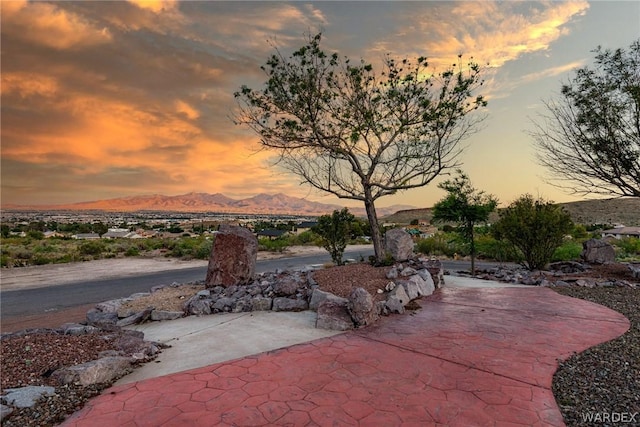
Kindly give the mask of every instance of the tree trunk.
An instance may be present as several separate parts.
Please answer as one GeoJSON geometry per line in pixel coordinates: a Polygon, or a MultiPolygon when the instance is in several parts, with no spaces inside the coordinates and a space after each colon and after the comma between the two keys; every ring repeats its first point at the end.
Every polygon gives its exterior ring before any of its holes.
{"type": "Polygon", "coordinates": [[[371,238],[373,243],[376,263],[381,263],[384,259],[384,250],[382,242],[382,238],[375,208],[374,201],[372,198],[370,188],[365,188],[365,199],[364,204],[371,231],[371,238]]]}
{"type": "Polygon", "coordinates": [[[471,264],[471,273],[472,277],[475,277],[475,259],[476,251],[474,237],[474,225],[472,222],[470,225],[470,242],[471,264]]]}

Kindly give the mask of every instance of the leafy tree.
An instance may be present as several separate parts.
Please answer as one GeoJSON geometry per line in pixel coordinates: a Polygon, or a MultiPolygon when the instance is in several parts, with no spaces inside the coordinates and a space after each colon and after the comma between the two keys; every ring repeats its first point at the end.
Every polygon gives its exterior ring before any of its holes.
{"type": "Polygon", "coordinates": [[[603,50],[600,46],[595,50],[596,58],[594,67],[584,67],[576,70],[575,75],[568,83],[562,86],[561,97],[557,102],[551,101],[546,103],[548,113],[540,123],[534,123],[536,129],[531,133],[539,150],[538,161],[548,169],[557,186],[579,195],[597,194],[640,197],[640,39],[631,44],[629,49],[603,50]]]}
{"type": "Polygon", "coordinates": [[[483,191],[479,191],[472,186],[468,176],[458,169],[458,176],[452,180],[448,180],[440,184],[438,187],[448,192],[446,197],[438,202],[433,207],[433,220],[437,222],[456,222],[459,226],[458,231],[463,239],[469,244],[471,259],[471,274],[475,276],[475,266],[476,248],[475,244],[474,231],[476,224],[487,221],[490,213],[494,211],[497,205],[497,200],[494,196],[485,194],[483,191]]]}
{"type": "Polygon", "coordinates": [[[239,105],[234,123],[247,126],[259,136],[261,147],[277,152],[277,163],[313,187],[339,197],[363,202],[371,230],[376,259],[380,263],[385,257],[375,206],[376,199],[404,190],[425,186],[443,171],[458,166],[457,160],[462,149],[460,142],[475,131],[482,117],[469,113],[487,104],[482,96],[473,96],[473,92],[482,84],[480,67],[476,63],[456,64],[439,74],[430,70],[426,58],[396,60],[388,56],[383,61],[382,70],[374,71],[373,65],[361,60],[355,63],[334,53],[327,53],[320,48],[321,34],[309,36],[307,43],[287,57],[277,47],[263,67],[267,80],[263,90],[255,90],[243,85],[235,95],[239,105]]]}
{"type": "Polygon", "coordinates": [[[551,259],[556,249],[562,245],[564,236],[573,229],[573,223],[569,214],[563,207],[540,199],[535,199],[530,195],[525,195],[514,201],[511,205],[500,212],[500,219],[492,229],[497,239],[505,239],[521,252],[524,260],[523,265],[530,270],[542,269],[551,259]]]}
{"type": "Polygon", "coordinates": [[[341,210],[334,210],[332,214],[320,216],[316,225],[311,229],[321,237],[321,245],[329,252],[333,262],[337,265],[343,265],[342,257],[345,249],[350,238],[351,229],[351,225],[355,218],[346,207],[341,210]]]}

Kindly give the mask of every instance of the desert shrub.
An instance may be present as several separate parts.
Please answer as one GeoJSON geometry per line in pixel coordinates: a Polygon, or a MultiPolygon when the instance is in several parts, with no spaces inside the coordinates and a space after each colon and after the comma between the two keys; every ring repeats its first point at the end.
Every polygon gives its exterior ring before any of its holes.
{"type": "Polygon", "coordinates": [[[459,236],[453,233],[437,233],[432,236],[422,239],[417,242],[416,248],[419,253],[423,253],[429,255],[437,255],[454,256],[455,254],[462,255],[466,255],[466,251],[464,243],[459,241],[460,240],[459,236]]]}
{"type": "Polygon", "coordinates": [[[476,245],[478,253],[478,257],[481,258],[493,260],[500,262],[516,262],[518,263],[522,261],[522,257],[514,247],[509,243],[505,241],[499,240],[489,234],[478,235],[476,241],[476,245]]]}
{"type": "Polygon", "coordinates": [[[102,254],[106,250],[106,246],[104,242],[100,240],[89,240],[80,244],[78,248],[79,253],[82,255],[98,256],[102,254]]]}
{"type": "Polygon", "coordinates": [[[522,253],[523,265],[530,270],[542,269],[552,258],[555,251],[563,242],[564,236],[574,228],[569,213],[559,205],[539,199],[535,199],[530,195],[523,195],[499,213],[501,219],[491,227],[495,237],[509,242],[522,253]]]}
{"type": "Polygon", "coordinates": [[[636,260],[640,255],[640,239],[635,237],[626,237],[621,239],[610,242],[616,247],[617,256],[619,260],[631,261],[636,260]]]}
{"type": "Polygon", "coordinates": [[[199,259],[207,259],[210,257],[214,240],[212,239],[200,239],[199,243],[194,249],[193,257],[199,259]]]}
{"type": "Polygon", "coordinates": [[[282,252],[285,248],[289,246],[289,241],[285,238],[270,239],[266,237],[258,238],[258,250],[261,251],[282,252]]]}
{"type": "Polygon", "coordinates": [[[140,252],[138,248],[134,246],[131,246],[124,251],[124,255],[127,257],[139,256],[140,254],[140,252]]]}
{"type": "Polygon", "coordinates": [[[560,246],[555,250],[551,259],[552,262],[561,261],[568,261],[575,260],[579,259],[582,251],[582,244],[576,241],[572,240],[567,240],[560,246]]]}

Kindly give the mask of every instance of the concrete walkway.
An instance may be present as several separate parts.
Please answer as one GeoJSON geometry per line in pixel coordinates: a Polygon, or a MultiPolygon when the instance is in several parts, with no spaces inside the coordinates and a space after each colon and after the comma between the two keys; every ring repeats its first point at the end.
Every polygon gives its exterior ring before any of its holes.
{"type": "MultiPolygon", "coordinates": [[[[451,287],[454,281],[448,280],[447,287],[420,301],[422,308],[414,313],[383,318],[371,327],[219,363],[209,363],[198,368],[131,383],[122,383],[106,390],[65,422],[64,426],[102,426],[316,425],[515,426],[564,426],[550,387],[557,360],[623,334],[629,327],[628,320],[616,312],[592,303],[559,295],[548,288],[530,287],[451,287]]],[[[215,335],[212,327],[208,340],[222,350],[237,339],[232,335],[215,335]]],[[[201,351],[216,360],[216,350],[207,348],[201,351]]],[[[192,345],[205,347],[207,337],[192,345]]],[[[270,338],[268,328],[259,332],[270,338]]]]}

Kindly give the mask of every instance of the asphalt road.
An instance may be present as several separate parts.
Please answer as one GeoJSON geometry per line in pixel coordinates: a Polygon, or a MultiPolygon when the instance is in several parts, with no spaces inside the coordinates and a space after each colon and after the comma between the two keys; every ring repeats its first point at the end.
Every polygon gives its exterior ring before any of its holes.
{"type": "MultiPolygon", "coordinates": [[[[175,282],[181,283],[202,280],[206,277],[206,267],[190,268],[164,271],[120,278],[113,278],[101,280],[93,280],[89,278],[81,282],[45,287],[7,291],[0,292],[0,322],[18,316],[24,316],[62,310],[83,305],[97,303],[113,299],[125,297],[138,292],[148,292],[153,286],[162,285],[168,285],[175,282]]],[[[329,254],[320,254],[270,260],[257,261],[256,272],[274,271],[278,269],[292,269],[315,264],[321,264],[332,262],[329,254]]],[[[373,254],[373,249],[365,251],[357,250],[347,250],[344,257],[359,260],[373,254]]]]}
{"type": "MultiPolygon", "coordinates": [[[[138,276],[97,280],[88,279],[83,282],[29,289],[6,291],[0,292],[0,320],[4,321],[19,316],[25,316],[63,310],[83,305],[97,303],[113,299],[125,297],[138,292],[146,292],[155,285],[168,285],[175,282],[181,283],[202,280],[206,277],[206,266],[142,274],[138,276]]],[[[258,261],[256,267],[257,273],[279,269],[288,270],[316,264],[323,264],[331,261],[328,254],[321,254],[279,259],[258,261]]],[[[452,272],[470,269],[470,263],[465,261],[444,261],[444,268],[452,272]]],[[[370,249],[366,251],[356,250],[347,250],[344,257],[358,260],[367,259],[374,251],[370,249]]],[[[485,268],[498,265],[494,263],[478,263],[477,268],[485,268]]]]}

